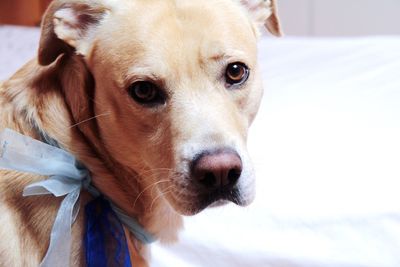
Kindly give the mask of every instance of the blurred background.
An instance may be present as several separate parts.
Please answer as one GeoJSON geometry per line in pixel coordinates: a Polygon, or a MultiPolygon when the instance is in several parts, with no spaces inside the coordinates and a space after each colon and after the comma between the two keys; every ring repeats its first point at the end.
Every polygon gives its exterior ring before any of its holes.
{"type": "Polygon", "coordinates": [[[315,36],[349,36],[372,35],[387,35],[400,34],[400,0],[295,0],[278,0],[279,14],[283,24],[283,28],[286,35],[315,36]]]}
{"type": "Polygon", "coordinates": [[[38,26],[40,23],[41,17],[44,12],[51,1],[52,0],[0,0],[0,24],[26,25],[27,26],[38,26]]]}
{"type": "MultiPolygon", "coordinates": [[[[278,0],[279,8],[279,12],[283,26],[286,35],[305,36],[349,36],[372,35],[385,35],[400,34],[400,0],[333,0],[278,0]]],[[[10,24],[36,26],[40,24],[40,19],[42,14],[51,0],[0,0],[0,24],[10,24]]]]}

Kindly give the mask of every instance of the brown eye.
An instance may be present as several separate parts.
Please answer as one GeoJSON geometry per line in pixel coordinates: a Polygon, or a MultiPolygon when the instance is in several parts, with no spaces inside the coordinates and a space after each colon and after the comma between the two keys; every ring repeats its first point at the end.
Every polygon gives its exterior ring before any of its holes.
{"type": "Polygon", "coordinates": [[[225,75],[226,82],[230,85],[240,85],[247,81],[247,80],[249,76],[249,69],[244,63],[238,62],[228,64],[225,75]]]}
{"type": "Polygon", "coordinates": [[[137,102],[141,104],[148,105],[164,104],[165,103],[165,99],[164,95],[160,89],[154,84],[150,82],[144,81],[140,81],[131,85],[129,89],[129,93],[132,98],[137,102]]]}

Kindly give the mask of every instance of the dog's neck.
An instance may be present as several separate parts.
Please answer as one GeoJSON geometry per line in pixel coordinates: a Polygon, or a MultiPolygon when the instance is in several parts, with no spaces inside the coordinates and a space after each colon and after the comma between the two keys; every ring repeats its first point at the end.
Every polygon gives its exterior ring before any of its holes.
{"type": "Polygon", "coordinates": [[[6,125],[1,124],[2,128],[9,127],[36,138],[40,137],[37,131],[41,131],[55,140],[65,149],[73,153],[90,170],[95,187],[129,215],[136,218],[147,230],[161,240],[168,241],[175,240],[177,231],[181,226],[181,217],[174,212],[164,200],[153,202],[157,195],[143,193],[146,189],[140,181],[147,177],[139,177],[138,173],[131,169],[118,163],[108,152],[103,144],[93,109],[94,81],[83,60],[77,56],[60,58],[50,66],[42,67],[33,61],[21,70],[24,75],[18,75],[11,79],[3,85],[2,98],[8,103],[2,103],[5,111],[9,117],[13,114],[19,114],[13,118],[5,119],[6,125]]]}

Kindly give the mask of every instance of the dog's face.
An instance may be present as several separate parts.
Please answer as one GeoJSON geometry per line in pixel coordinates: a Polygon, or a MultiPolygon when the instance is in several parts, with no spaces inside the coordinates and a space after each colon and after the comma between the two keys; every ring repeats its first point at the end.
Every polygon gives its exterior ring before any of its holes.
{"type": "MultiPolygon", "coordinates": [[[[75,48],[76,52],[82,55],[93,76],[96,85],[94,97],[94,114],[98,116],[99,135],[110,156],[120,163],[138,172],[146,187],[157,191],[160,199],[167,201],[177,212],[187,215],[195,214],[211,204],[219,204],[229,200],[241,206],[249,204],[254,196],[254,174],[246,148],[247,131],[258,109],[262,94],[261,78],[258,73],[256,41],[257,35],[254,22],[249,18],[246,6],[233,0],[183,0],[125,1],[81,1],[77,4],[54,4],[52,22],[53,30],[59,39],[75,48]]],[[[276,19],[268,1],[251,1],[254,7],[266,9],[263,20],[276,19]]],[[[41,62],[48,60],[49,55],[42,51],[41,62]]]]}

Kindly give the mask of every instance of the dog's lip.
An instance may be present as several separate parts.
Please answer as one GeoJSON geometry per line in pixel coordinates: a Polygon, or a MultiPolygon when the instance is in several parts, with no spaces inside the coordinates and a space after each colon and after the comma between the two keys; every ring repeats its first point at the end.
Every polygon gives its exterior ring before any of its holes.
{"type": "Polygon", "coordinates": [[[222,199],[218,200],[210,204],[208,207],[212,208],[215,207],[219,207],[225,205],[230,201],[227,200],[222,199]]]}
{"type": "Polygon", "coordinates": [[[239,194],[239,190],[235,189],[229,191],[223,190],[217,190],[211,193],[199,195],[197,198],[196,205],[192,202],[193,204],[183,209],[179,209],[181,214],[187,216],[192,216],[197,214],[201,212],[205,209],[209,207],[216,207],[224,205],[229,202],[233,202],[237,205],[242,206],[243,204],[241,198],[239,194]]]}
{"type": "Polygon", "coordinates": [[[215,190],[214,192],[201,196],[200,206],[202,210],[208,207],[213,207],[220,206],[227,203],[228,202],[232,202],[236,204],[236,205],[240,205],[239,199],[240,199],[238,190],[236,189],[232,189],[234,190],[215,190]]]}

